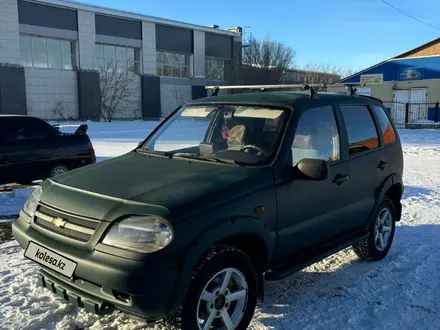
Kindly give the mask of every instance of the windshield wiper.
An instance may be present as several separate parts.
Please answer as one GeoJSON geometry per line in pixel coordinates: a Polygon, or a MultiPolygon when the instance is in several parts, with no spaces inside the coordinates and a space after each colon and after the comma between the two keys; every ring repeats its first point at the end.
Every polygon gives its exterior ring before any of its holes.
{"type": "Polygon", "coordinates": [[[169,152],[163,151],[156,151],[145,149],[139,148],[135,151],[138,152],[148,154],[153,154],[162,155],[167,157],[172,158],[173,154],[169,152]]]}
{"type": "Polygon", "coordinates": [[[196,153],[175,153],[171,156],[186,158],[199,159],[207,161],[214,162],[229,164],[238,165],[243,165],[243,164],[234,160],[208,156],[204,156],[200,154],[196,153]]]}

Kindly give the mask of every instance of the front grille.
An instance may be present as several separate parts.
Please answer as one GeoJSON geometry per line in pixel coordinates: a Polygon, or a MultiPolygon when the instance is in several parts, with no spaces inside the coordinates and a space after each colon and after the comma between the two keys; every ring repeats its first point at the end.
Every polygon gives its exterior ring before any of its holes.
{"type": "Polygon", "coordinates": [[[85,218],[63,213],[47,206],[39,205],[35,213],[34,222],[36,225],[45,229],[63,236],[84,242],[86,242],[90,240],[100,223],[99,221],[85,218]]]}

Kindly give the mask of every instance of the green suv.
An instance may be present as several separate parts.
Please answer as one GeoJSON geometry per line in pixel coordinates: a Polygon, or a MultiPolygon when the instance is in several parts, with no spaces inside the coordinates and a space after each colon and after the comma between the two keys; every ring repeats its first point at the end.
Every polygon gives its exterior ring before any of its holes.
{"type": "Polygon", "coordinates": [[[192,101],[178,108],[132,151],[127,154],[71,171],[44,181],[30,196],[13,225],[14,236],[23,248],[25,256],[41,265],[38,277],[40,284],[75,305],[97,314],[118,310],[143,320],[154,321],[166,318],[176,319],[183,329],[246,329],[252,318],[258,299],[264,299],[264,280],[278,280],[350,245],[361,259],[377,261],[386,256],[392,244],[396,223],[401,217],[403,157],[398,134],[381,102],[369,97],[314,92],[311,87],[308,92],[268,91],[216,95],[192,101]]]}

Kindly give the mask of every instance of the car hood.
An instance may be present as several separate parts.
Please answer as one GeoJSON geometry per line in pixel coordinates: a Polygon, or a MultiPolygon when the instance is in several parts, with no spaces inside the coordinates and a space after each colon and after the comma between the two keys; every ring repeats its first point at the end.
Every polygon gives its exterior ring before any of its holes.
{"type": "Polygon", "coordinates": [[[169,219],[181,219],[247,194],[272,184],[271,168],[267,167],[242,167],[210,162],[147,155],[135,152],[131,152],[122,156],[77,169],[58,176],[52,180],[51,184],[47,183],[48,188],[42,196],[43,201],[50,205],[56,204],[60,208],[73,213],[109,221],[123,214],[132,213],[164,215],[169,219]]]}

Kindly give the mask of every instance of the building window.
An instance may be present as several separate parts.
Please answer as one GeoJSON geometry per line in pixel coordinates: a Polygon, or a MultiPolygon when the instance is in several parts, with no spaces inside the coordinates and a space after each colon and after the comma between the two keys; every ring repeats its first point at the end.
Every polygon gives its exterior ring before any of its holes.
{"type": "Polygon", "coordinates": [[[139,73],[139,66],[140,50],[137,48],[128,47],[103,44],[98,44],[98,42],[95,46],[95,68],[100,71],[105,70],[115,70],[119,72],[127,71],[131,73],[135,74],[139,73]]]}
{"type": "Polygon", "coordinates": [[[167,52],[157,51],[156,55],[157,63],[157,74],[160,76],[167,76],[174,77],[189,78],[192,76],[191,71],[191,61],[192,55],[188,54],[178,53],[171,53],[167,52]]]}
{"type": "Polygon", "coordinates": [[[221,58],[215,57],[206,57],[205,60],[205,78],[209,80],[215,80],[224,81],[225,79],[225,60],[221,58]]]}
{"type": "Polygon", "coordinates": [[[58,69],[71,70],[74,68],[75,58],[74,43],[73,41],[58,39],[21,35],[20,38],[20,44],[22,64],[24,67],[28,67],[48,69],[58,69]]]}

